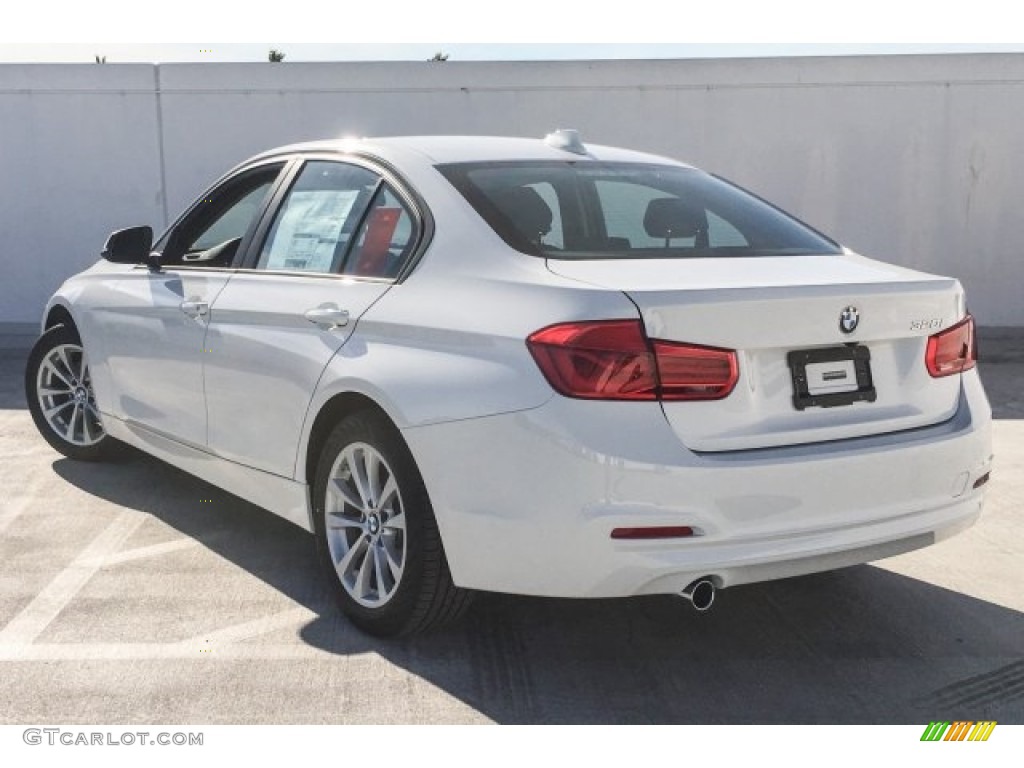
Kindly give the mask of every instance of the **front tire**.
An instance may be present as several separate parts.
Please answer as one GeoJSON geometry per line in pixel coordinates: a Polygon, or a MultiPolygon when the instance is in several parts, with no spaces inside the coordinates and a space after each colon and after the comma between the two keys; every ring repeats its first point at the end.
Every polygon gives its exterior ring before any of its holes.
{"type": "Polygon", "coordinates": [[[55,450],[72,459],[90,461],[106,460],[118,454],[119,444],[106,433],[99,410],[96,405],[87,358],[81,341],[74,328],[62,324],[47,330],[37,341],[30,353],[25,373],[25,389],[29,410],[36,426],[43,437],[55,450]]]}
{"type": "Polygon", "coordinates": [[[421,632],[456,619],[468,607],[471,593],[453,585],[433,510],[421,476],[400,433],[384,416],[371,411],[360,411],[342,420],[329,435],[319,458],[313,491],[315,532],[320,558],[342,610],[357,627],[376,636],[398,636],[421,632]]]}

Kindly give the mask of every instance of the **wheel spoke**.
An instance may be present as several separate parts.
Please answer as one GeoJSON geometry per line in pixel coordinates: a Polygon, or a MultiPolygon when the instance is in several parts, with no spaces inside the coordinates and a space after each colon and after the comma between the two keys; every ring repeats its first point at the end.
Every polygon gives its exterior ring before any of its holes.
{"type": "Polygon", "coordinates": [[[358,596],[366,599],[370,592],[370,584],[373,571],[371,560],[375,559],[374,554],[374,547],[369,545],[365,556],[362,561],[356,580],[355,586],[358,596]]]}
{"type": "Polygon", "coordinates": [[[385,508],[391,500],[397,493],[398,488],[393,476],[389,476],[380,494],[379,501],[379,508],[385,508]]]}
{"type": "Polygon", "coordinates": [[[85,385],[88,372],[84,350],[81,350],[79,354],[78,380],[80,384],[85,385]]]}
{"type": "Polygon", "coordinates": [[[345,516],[340,512],[331,512],[328,524],[328,527],[332,529],[350,529],[355,528],[361,530],[365,528],[365,524],[360,521],[345,516]]]}
{"type": "Polygon", "coordinates": [[[366,475],[365,459],[360,461],[356,454],[356,449],[352,448],[347,461],[353,483],[362,501],[361,509],[368,510],[373,508],[373,503],[368,487],[368,483],[366,475]]]}
{"type": "Polygon", "coordinates": [[[388,538],[385,538],[383,547],[386,559],[386,563],[391,575],[393,583],[397,583],[401,577],[403,570],[403,566],[398,556],[390,550],[393,543],[389,544],[388,538]]]}
{"type": "Polygon", "coordinates": [[[75,401],[73,411],[67,423],[67,427],[65,432],[65,436],[69,441],[74,442],[74,431],[75,425],[80,409],[80,404],[75,401]]]}
{"type": "Polygon", "coordinates": [[[382,547],[376,545],[373,549],[374,567],[377,586],[377,593],[378,599],[383,599],[390,592],[392,587],[387,585],[385,581],[382,565],[382,561],[384,557],[381,551],[382,547]]]}
{"type": "Polygon", "coordinates": [[[366,511],[361,501],[352,491],[343,480],[334,477],[327,487],[333,492],[342,498],[344,502],[360,511],[366,511]]]}
{"type": "Polygon", "coordinates": [[[54,376],[62,381],[69,390],[73,390],[73,386],[70,380],[70,374],[66,375],[60,371],[58,369],[50,360],[47,360],[44,365],[45,370],[49,371],[54,376]]]}
{"type": "Polygon", "coordinates": [[[66,346],[61,346],[56,349],[58,357],[69,377],[74,381],[75,377],[72,367],[66,353],[66,346]]]}
{"type": "Polygon", "coordinates": [[[363,455],[366,472],[368,500],[372,508],[376,509],[379,504],[381,488],[380,487],[380,471],[381,463],[376,452],[370,451],[364,451],[363,455]]]}
{"type": "Polygon", "coordinates": [[[54,416],[65,408],[74,404],[74,400],[68,400],[45,411],[44,410],[44,415],[48,421],[52,422],[54,416]]]}
{"type": "Polygon", "coordinates": [[[105,432],[99,412],[93,405],[87,403],[85,414],[86,418],[90,418],[92,422],[93,432],[96,436],[97,440],[104,436],[105,432]]]}
{"type": "Polygon", "coordinates": [[[383,522],[385,528],[404,532],[406,527],[404,513],[400,513],[391,517],[383,522]]]}
{"type": "MultiPolygon", "coordinates": [[[[82,429],[83,442],[90,444],[94,441],[89,429],[89,418],[88,409],[84,405],[81,409],[82,429]]],[[[78,409],[76,405],[76,414],[78,409]]]]}
{"type": "Polygon", "coordinates": [[[48,387],[41,387],[37,390],[39,397],[53,397],[63,395],[70,395],[74,392],[70,387],[66,388],[56,389],[48,387]]]}
{"type": "Polygon", "coordinates": [[[363,534],[352,545],[337,564],[336,567],[337,572],[344,583],[347,583],[347,577],[353,569],[354,561],[361,551],[364,550],[369,541],[367,536],[363,534]]]}

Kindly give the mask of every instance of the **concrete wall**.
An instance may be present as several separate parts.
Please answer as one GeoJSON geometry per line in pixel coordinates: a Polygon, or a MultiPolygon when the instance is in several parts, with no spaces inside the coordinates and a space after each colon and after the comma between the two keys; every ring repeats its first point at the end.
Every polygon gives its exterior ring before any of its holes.
{"type": "Polygon", "coordinates": [[[556,127],[578,127],[587,141],[627,146],[675,156],[738,181],[865,254],[961,278],[967,288],[972,311],[987,325],[1024,325],[1024,240],[1020,233],[1024,219],[1024,54],[681,61],[107,65],[0,65],[0,322],[35,322],[48,294],[68,275],[91,263],[110,229],[144,222],[159,229],[223,170],[257,151],[283,143],[346,134],[472,133],[539,136],[556,127]]]}

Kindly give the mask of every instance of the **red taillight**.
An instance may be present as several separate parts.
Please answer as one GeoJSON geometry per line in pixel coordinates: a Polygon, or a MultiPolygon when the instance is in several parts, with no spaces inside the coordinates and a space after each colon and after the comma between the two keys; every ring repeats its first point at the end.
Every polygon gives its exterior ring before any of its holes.
{"type": "Polygon", "coordinates": [[[657,375],[653,356],[639,322],[627,320],[570,323],[552,326],[533,333],[526,342],[535,360],[552,387],[561,394],[577,398],[631,400],[652,400],[657,398],[657,375]]]}
{"type": "Polygon", "coordinates": [[[974,321],[972,315],[967,315],[962,321],[944,331],[929,337],[926,352],[926,366],[931,377],[943,377],[971,369],[975,366],[977,355],[974,321]]]}
{"type": "Polygon", "coordinates": [[[653,341],[661,387],[662,400],[711,400],[724,398],[731,393],[738,379],[738,366],[736,353],[732,350],[660,341],[653,341]]]}
{"type": "Polygon", "coordinates": [[[615,400],[706,400],[723,398],[732,391],[738,378],[738,368],[735,351],[647,339],[641,321],[614,320],[558,324],[536,332],[527,339],[528,347],[542,372],[555,390],[568,397],[615,400]]]}

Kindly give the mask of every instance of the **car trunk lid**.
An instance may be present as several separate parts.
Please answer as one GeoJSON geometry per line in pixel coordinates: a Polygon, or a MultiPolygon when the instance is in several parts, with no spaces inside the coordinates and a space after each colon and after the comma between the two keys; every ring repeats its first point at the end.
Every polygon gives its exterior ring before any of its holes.
{"type": "Polygon", "coordinates": [[[737,351],[740,378],[732,394],[718,401],[662,402],[666,416],[682,442],[693,451],[730,451],[837,440],[927,426],[951,418],[957,407],[960,387],[959,376],[932,378],[924,363],[928,336],[955,324],[964,314],[963,293],[958,281],[846,255],[706,259],[627,260],[617,259],[583,261],[549,260],[548,267],[554,273],[594,285],[623,291],[638,306],[648,338],[725,348],[737,351]],[[843,312],[859,320],[850,333],[841,328],[843,312]]]}

